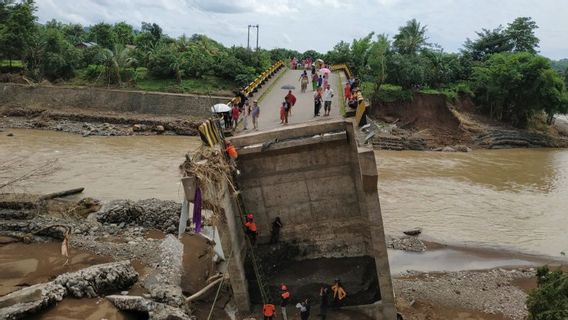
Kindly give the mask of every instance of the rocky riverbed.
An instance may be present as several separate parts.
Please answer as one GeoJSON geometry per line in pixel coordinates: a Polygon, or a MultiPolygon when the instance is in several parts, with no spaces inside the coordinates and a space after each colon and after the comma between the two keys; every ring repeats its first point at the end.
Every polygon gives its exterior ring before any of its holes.
{"type": "Polygon", "coordinates": [[[193,136],[197,134],[196,128],[200,121],[190,117],[163,117],[147,115],[120,113],[92,113],[84,110],[68,109],[62,111],[28,108],[14,108],[2,107],[0,111],[0,128],[5,128],[4,130],[11,128],[36,129],[59,131],[77,134],[84,136],[119,136],[164,134],[169,135],[188,135],[193,136]]]}
{"type": "MultiPolygon", "coordinates": [[[[24,241],[31,247],[36,243],[59,241],[65,238],[66,231],[70,230],[69,242],[71,250],[71,259],[80,250],[91,252],[97,256],[108,257],[115,261],[131,261],[123,265],[125,273],[114,278],[134,279],[133,266],[136,270],[136,280],[113,282],[107,289],[99,291],[92,281],[81,282],[73,281],[71,286],[57,286],[61,281],[31,284],[41,285],[53,293],[38,301],[32,312],[38,312],[67,295],[84,295],[88,297],[111,293],[108,299],[121,309],[148,313],[151,319],[165,319],[167,314],[177,314],[179,319],[188,319],[192,315],[206,316],[211,304],[212,295],[206,296],[187,307],[182,301],[182,294],[186,296],[193,294],[205,286],[209,277],[215,273],[213,260],[214,254],[211,241],[201,236],[191,234],[191,228],[182,241],[186,248],[173,237],[165,237],[169,233],[177,233],[178,218],[181,205],[175,202],[150,199],[137,201],[117,200],[102,204],[93,199],[73,200],[52,200],[37,203],[37,197],[27,198],[19,195],[14,203],[0,198],[0,234],[3,245],[24,241]],[[184,269],[190,270],[189,274],[174,268],[180,260],[180,250],[184,250],[183,257],[184,269]],[[165,294],[161,287],[172,286],[175,295],[165,294]]],[[[527,294],[516,285],[517,281],[535,278],[535,269],[531,267],[499,268],[481,271],[437,272],[419,272],[407,271],[393,279],[399,310],[405,319],[524,319],[526,315],[525,303],[527,294]]],[[[435,244],[423,241],[418,237],[401,235],[388,237],[387,241],[389,248],[420,254],[430,248],[435,248],[435,244]]],[[[223,291],[222,305],[215,309],[216,319],[230,319],[222,307],[230,303],[229,291],[223,291]]],[[[30,289],[0,298],[6,306],[18,299],[28,299],[30,289]]],[[[330,319],[351,319],[343,313],[331,314],[330,319]]],[[[51,275],[74,279],[72,275],[62,275],[64,268],[51,275]]],[[[20,307],[2,310],[17,315],[20,307]]],[[[96,272],[105,272],[103,267],[97,267],[96,272]]],[[[260,316],[254,313],[246,316],[260,316]]]]}

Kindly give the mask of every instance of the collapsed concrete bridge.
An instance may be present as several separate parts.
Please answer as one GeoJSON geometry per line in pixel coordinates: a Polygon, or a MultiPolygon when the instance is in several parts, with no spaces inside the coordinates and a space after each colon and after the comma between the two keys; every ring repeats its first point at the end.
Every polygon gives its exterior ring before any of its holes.
{"type": "MultiPolygon", "coordinates": [[[[349,294],[348,308],[355,308],[376,319],[397,319],[377,187],[378,174],[373,150],[358,146],[355,129],[351,121],[332,120],[300,124],[264,132],[233,137],[231,141],[239,150],[238,168],[241,172],[238,181],[242,198],[247,212],[253,212],[260,231],[259,244],[255,249],[257,257],[267,270],[273,301],[278,297],[278,284],[286,281],[294,297],[313,297],[312,301],[318,298],[320,286],[339,277],[349,294]],[[269,244],[271,222],[279,216],[284,224],[278,245],[269,244]]],[[[259,303],[253,276],[246,264],[247,247],[236,203],[226,188],[223,205],[226,219],[218,225],[225,257],[231,257],[228,265],[234,297],[240,310],[249,310],[251,303],[259,303]]]]}

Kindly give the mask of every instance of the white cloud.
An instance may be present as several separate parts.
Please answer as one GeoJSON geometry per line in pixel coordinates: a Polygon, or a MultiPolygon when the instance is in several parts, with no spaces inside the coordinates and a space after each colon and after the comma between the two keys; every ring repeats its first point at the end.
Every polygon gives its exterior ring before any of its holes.
{"type": "Polygon", "coordinates": [[[399,27],[414,17],[429,27],[429,41],[440,44],[448,51],[458,51],[467,37],[475,37],[475,31],[507,24],[519,16],[532,16],[540,27],[536,32],[541,40],[541,53],[552,58],[568,57],[568,19],[564,18],[568,10],[568,1],[544,0],[504,0],[497,2],[490,0],[291,0],[37,0],[39,20],[45,22],[53,18],[66,22],[80,23],[85,25],[94,24],[103,21],[111,23],[126,21],[139,29],[142,21],[158,23],[171,37],[183,34],[203,33],[227,45],[246,45],[247,24],[260,24],[260,45],[265,48],[286,47],[302,51],[312,49],[325,52],[341,40],[350,41],[354,38],[362,37],[372,31],[394,35],[399,27]]]}

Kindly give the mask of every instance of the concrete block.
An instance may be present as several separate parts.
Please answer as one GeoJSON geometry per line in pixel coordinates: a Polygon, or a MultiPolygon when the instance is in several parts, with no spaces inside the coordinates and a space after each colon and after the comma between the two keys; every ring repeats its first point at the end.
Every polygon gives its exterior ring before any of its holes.
{"type": "Polygon", "coordinates": [[[378,175],[377,168],[374,156],[374,153],[372,149],[362,148],[358,148],[358,157],[363,189],[366,192],[376,192],[378,188],[378,175]]]}

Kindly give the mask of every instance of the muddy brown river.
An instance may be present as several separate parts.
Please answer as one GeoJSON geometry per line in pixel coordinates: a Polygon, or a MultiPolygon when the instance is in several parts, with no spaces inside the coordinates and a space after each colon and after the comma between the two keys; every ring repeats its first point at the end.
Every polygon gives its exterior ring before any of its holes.
{"type": "MultiPolygon", "coordinates": [[[[396,234],[405,229],[417,226],[423,228],[425,237],[444,243],[489,248],[504,248],[523,252],[559,257],[561,251],[568,251],[568,150],[516,149],[512,150],[481,150],[467,153],[401,152],[377,151],[376,155],[379,166],[379,188],[386,233],[396,234]]],[[[133,137],[84,137],[58,132],[31,130],[10,130],[15,136],[7,137],[5,132],[0,135],[0,162],[14,161],[18,166],[0,178],[25,172],[38,163],[56,160],[56,170],[49,175],[43,176],[19,186],[30,192],[46,193],[82,186],[87,187],[83,195],[106,200],[119,198],[140,199],[153,197],[181,201],[177,168],[185,153],[200,146],[200,141],[193,137],[163,136],[133,137]]]]}

